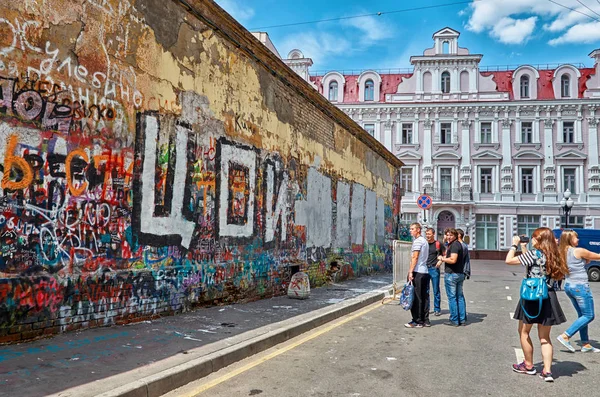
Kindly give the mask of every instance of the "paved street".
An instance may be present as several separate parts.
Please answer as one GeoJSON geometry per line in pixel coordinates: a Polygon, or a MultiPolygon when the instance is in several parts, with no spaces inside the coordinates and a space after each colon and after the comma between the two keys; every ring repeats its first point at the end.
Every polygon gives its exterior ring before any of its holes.
{"type": "MultiPolygon", "coordinates": [[[[304,396],[452,396],[457,395],[480,396],[543,395],[594,395],[600,386],[600,354],[570,353],[555,344],[555,362],[553,368],[556,380],[553,384],[544,383],[539,377],[513,373],[509,365],[522,358],[516,331],[517,323],[511,317],[517,302],[521,267],[508,267],[501,262],[475,261],[473,269],[475,276],[465,282],[465,294],[468,304],[468,326],[457,328],[442,325],[447,319],[447,304],[443,293],[443,317],[432,317],[432,328],[406,329],[402,325],[410,320],[410,314],[396,305],[373,305],[283,344],[224,369],[200,381],[172,392],[169,396],[304,396]]],[[[559,292],[559,298],[569,321],[575,320],[575,313],[564,292],[559,292]]],[[[600,347],[600,321],[594,321],[590,327],[591,342],[600,347]]],[[[541,371],[541,359],[537,334],[532,333],[535,349],[536,368],[541,371]]],[[[553,329],[553,339],[571,323],[567,323],[553,329]]],[[[592,289],[596,297],[600,297],[600,283],[594,283],[592,289]]],[[[573,341],[578,342],[578,335],[573,341]]]]}

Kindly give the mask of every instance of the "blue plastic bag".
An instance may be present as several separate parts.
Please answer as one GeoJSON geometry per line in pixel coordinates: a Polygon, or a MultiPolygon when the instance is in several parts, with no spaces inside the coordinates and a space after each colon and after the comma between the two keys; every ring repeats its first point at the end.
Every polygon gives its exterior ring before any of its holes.
{"type": "Polygon", "coordinates": [[[406,310],[410,310],[412,306],[414,299],[414,286],[412,285],[412,281],[408,281],[410,282],[406,283],[402,290],[401,295],[400,293],[399,303],[405,311],[406,310]]]}

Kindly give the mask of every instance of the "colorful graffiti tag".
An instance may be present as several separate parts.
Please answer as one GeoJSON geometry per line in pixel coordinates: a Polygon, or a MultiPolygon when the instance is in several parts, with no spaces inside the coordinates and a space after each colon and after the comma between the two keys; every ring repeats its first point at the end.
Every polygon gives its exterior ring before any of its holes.
{"type": "MultiPolygon", "coordinates": [[[[110,62],[104,72],[88,68],[50,43],[39,43],[40,21],[2,18],[0,27],[12,34],[0,40],[0,320],[0,342],[23,339],[80,328],[122,323],[189,309],[196,305],[238,301],[285,293],[293,271],[305,271],[314,287],[326,283],[332,257],[345,266],[336,269],[337,277],[350,277],[390,267],[391,256],[385,240],[393,238],[393,217],[390,197],[381,197],[361,184],[340,177],[336,169],[307,165],[291,155],[261,148],[228,135],[225,122],[210,111],[208,97],[182,89],[175,104],[161,104],[158,111],[145,111],[155,98],[138,90],[136,71],[110,62]],[[34,54],[30,65],[15,61],[16,54],[34,54]],[[34,323],[40,325],[24,331],[19,327],[34,323]]],[[[108,52],[115,50],[106,43],[101,47],[108,52]]],[[[140,20],[130,17],[129,22],[141,24],[140,20]]]]}

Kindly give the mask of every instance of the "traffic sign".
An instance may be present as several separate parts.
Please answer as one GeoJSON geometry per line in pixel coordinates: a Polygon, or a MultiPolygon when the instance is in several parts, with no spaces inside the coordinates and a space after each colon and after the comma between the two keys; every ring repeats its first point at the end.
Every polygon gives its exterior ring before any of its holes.
{"type": "Polygon", "coordinates": [[[425,210],[430,208],[432,204],[432,199],[429,195],[425,194],[422,195],[417,198],[417,204],[419,208],[425,210]]]}

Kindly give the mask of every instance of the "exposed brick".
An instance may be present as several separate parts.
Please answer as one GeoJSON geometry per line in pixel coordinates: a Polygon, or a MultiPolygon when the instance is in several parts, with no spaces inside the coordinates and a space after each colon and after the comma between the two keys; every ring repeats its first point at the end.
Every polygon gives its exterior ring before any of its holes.
{"type": "Polygon", "coordinates": [[[23,340],[32,339],[38,337],[44,334],[42,329],[36,329],[38,330],[34,330],[23,332],[21,335],[23,340]]]}
{"type": "Polygon", "coordinates": [[[51,335],[60,333],[60,327],[56,326],[52,326],[54,327],[51,327],[43,329],[43,334],[46,335],[51,335]]]}
{"type": "Polygon", "coordinates": [[[12,334],[1,336],[0,337],[0,344],[5,343],[15,342],[21,340],[21,334],[19,333],[15,333],[17,334],[12,334]]]}
{"type": "Polygon", "coordinates": [[[41,322],[33,323],[31,328],[35,330],[36,329],[52,327],[54,322],[53,320],[49,320],[41,322]]]}

